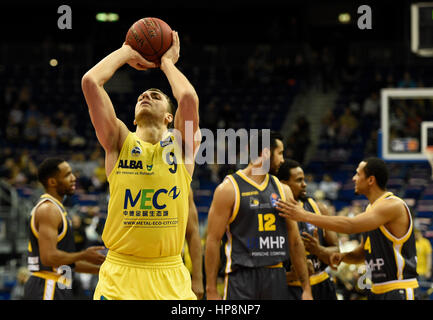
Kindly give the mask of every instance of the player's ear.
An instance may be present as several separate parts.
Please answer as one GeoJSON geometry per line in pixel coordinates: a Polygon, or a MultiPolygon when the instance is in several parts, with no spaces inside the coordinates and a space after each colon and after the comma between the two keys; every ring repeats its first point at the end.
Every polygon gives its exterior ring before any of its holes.
{"type": "Polygon", "coordinates": [[[174,118],[172,114],[170,113],[166,113],[166,119],[168,124],[173,122],[174,118]]]}
{"type": "Polygon", "coordinates": [[[55,187],[57,184],[57,180],[53,177],[51,177],[47,179],[47,186],[51,187],[55,187]]]}
{"type": "Polygon", "coordinates": [[[262,158],[265,159],[270,159],[271,155],[271,152],[269,148],[264,148],[262,151],[262,158]]]}
{"type": "Polygon", "coordinates": [[[136,120],[134,119],[133,123],[136,127],[137,123],[136,120]]]}

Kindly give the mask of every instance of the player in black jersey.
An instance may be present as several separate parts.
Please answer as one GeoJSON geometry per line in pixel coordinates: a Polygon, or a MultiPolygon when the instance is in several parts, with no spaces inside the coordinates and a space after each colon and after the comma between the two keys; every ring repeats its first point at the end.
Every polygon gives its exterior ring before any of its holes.
{"type": "MultiPolygon", "coordinates": [[[[257,173],[266,161],[270,161],[269,168],[271,173],[276,172],[283,161],[283,145],[281,135],[271,133],[269,147],[263,147],[259,139],[258,146],[260,151],[257,158],[250,157],[250,163],[246,168],[226,177],[222,183],[216,188],[208,217],[208,232],[205,256],[206,284],[207,299],[220,299],[216,285],[220,259],[220,247],[222,236],[226,233],[227,239],[224,250],[226,255],[224,299],[232,300],[249,299],[288,299],[285,270],[282,263],[287,259],[287,249],[291,252],[293,265],[298,275],[303,289],[302,299],[312,299],[304,248],[296,222],[279,217],[274,205],[278,199],[292,199],[293,195],[289,187],[280,183],[278,178],[266,172],[257,173]]],[[[263,137],[259,132],[259,138],[263,137]]]]}
{"type": "Polygon", "coordinates": [[[343,253],[334,253],[330,258],[331,264],[335,266],[342,261],[355,264],[365,262],[367,271],[363,278],[369,279],[371,283],[361,283],[366,288],[371,288],[369,299],[374,300],[411,300],[415,298],[414,289],[418,287],[416,268],[417,264],[413,220],[409,208],[405,202],[386,190],[386,186],[388,178],[388,170],[383,160],[376,158],[368,158],[360,163],[353,178],[355,185],[355,193],[365,195],[370,203],[364,212],[354,217],[333,216],[329,217],[314,215],[305,211],[292,200],[278,202],[278,208],[281,212],[281,216],[310,223],[325,229],[343,233],[362,233],[363,237],[361,244],[354,251],[343,253]]]}
{"type": "MultiPolygon", "coordinates": [[[[328,274],[325,270],[329,263],[329,258],[332,253],[339,252],[338,239],[335,232],[318,228],[306,222],[299,222],[298,227],[302,237],[306,251],[307,259],[311,261],[312,272],[310,275],[310,284],[312,287],[312,292],[314,300],[337,300],[335,286],[330,279],[328,274]]],[[[306,189],[307,185],[304,178],[304,172],[300,165],[296,160],[286,159],[279,169],[277,176],[282,183],[287,185],[291,188],[295,200],[299,202],[305,210],[320,215],[329,215],[327,207],[323,203],[315,202],[312,198],[307,196],[306,189]]],[[[291,298],[297,300],[301,298],[302,291],[295,272],[291,268],[290,262],[286,264],[288,285],[289,294],[291,298]]]]}
{"type": "Polygon", "coordinates": [[[29,224],[30,238],[28,249],[28,268],[31,274],[25,285],[24,294],[24,299],[39,300],[57,300],[72,299],[72,287],[73,271],[98,274],[100,264],[104,261],[105,257],[99,251],[106,248],[99,246],[91,247],[76,253],[71,221],[62,203],[64,196],[73,194],[75,190],[75,178],[68,163],[62,159],[56,158],[48,158],[38,167],[38,179],[43,184],[45,192],[32,210],[29,224]]]}

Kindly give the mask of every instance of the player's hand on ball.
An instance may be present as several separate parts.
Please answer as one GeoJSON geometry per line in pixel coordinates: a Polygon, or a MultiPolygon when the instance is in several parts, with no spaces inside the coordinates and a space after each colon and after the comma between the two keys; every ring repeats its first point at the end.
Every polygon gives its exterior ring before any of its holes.
{"type": "Polygon", "coordinates": [[[142,55],[135,50],[129,45],[125,43],[121,47],[127,52],[128,58],[127,63],[132,67],[138,70],[145,70],[158,67],[157,63],[151,62],[142,57],[142,55]]]}
{"type": "Polygon", "coordinates": [[[161,63],[162,63],[167,60],[171,60],[174,65],[178,61],[180,54],[180,42],[178,34],[175,30],[172,33],[173,39],[171,47],[167,50],[167,51],[161,58],[161,63]]]}

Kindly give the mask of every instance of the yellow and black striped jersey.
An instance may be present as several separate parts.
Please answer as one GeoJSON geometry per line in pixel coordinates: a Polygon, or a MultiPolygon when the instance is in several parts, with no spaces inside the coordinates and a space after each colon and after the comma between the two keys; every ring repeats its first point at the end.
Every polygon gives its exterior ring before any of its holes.
{"type": "Polygon", "coordinates": [[[230,273],[238,267],[251,267],[272,266],[287,260],[287,228],[285,219],[279,216],[278,212],[275,208],[275,202],[280,198],[284,200],[285,196],[280,181],[274,176],[267,174],[263,183],[259,185],[250,179],[240,170],[234,174],[227,176],[235,188],[235,202],[233,211],[226,231],[227,241],[225,245],[225,252],[227,261],[225,271],[226,273],[230,273]]]}
{"type": "MultiPolygon", "coordinates": [[[[29,227],[28,261],[28,268],[30,272],[47,271],[57,271],[52,267],[43,265],[40,258],[40,253],[38,241],[39,233],[35,224],[35,216],[34,214],[37,208],[44,202],[49,201],[57,207],[62,218],[62,223],[59,227],[57,241],[57,249],[67,252],[75,252],[75,245],[71,220],[68,215],[62,203],[50,195],[48,194],[42,194],[38,202],[34,207],[31,212],[29,227]]],[[[72,263],[71,267],[74,267],[72,263]]]]}
{"type": "Polygon", "coordinates": [[[379,202],[391,199],[399,199],[404,205],[410,220],[408,231],[403,237],[397,238],[388,231],[383,225],[377,229],[363,233],[365,258],[367,272],[371,272],[372,288],[373,293],[381,294],[395,289],[412,288],[418,287],[416,267],[417,263],[415,240],[413,229],[413,221],[407,204],[401,199],[395,196],[390,192],[388,192],[374,202],[374,204],[367,207],[367,212],[379,202]]]}

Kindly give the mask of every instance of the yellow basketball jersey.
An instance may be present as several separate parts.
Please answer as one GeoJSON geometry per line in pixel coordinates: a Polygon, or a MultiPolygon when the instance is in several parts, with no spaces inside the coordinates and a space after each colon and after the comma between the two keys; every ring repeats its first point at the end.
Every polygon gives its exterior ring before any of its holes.
{"type": "Polygon", "coordinates": [[[180,255],[184,243],[188,212],[188,196],[190,187],[191,177],[182,161],[180,151],[173,134],[168,133],[164,139],[155,144],[148,143],[138,138],[135,133],[130,132],[123,145],[115,166],[108,178],[110,194],[107,218],[102,236],[105,246],[111,250],[121,254],[152,258],[180,255]]]}

